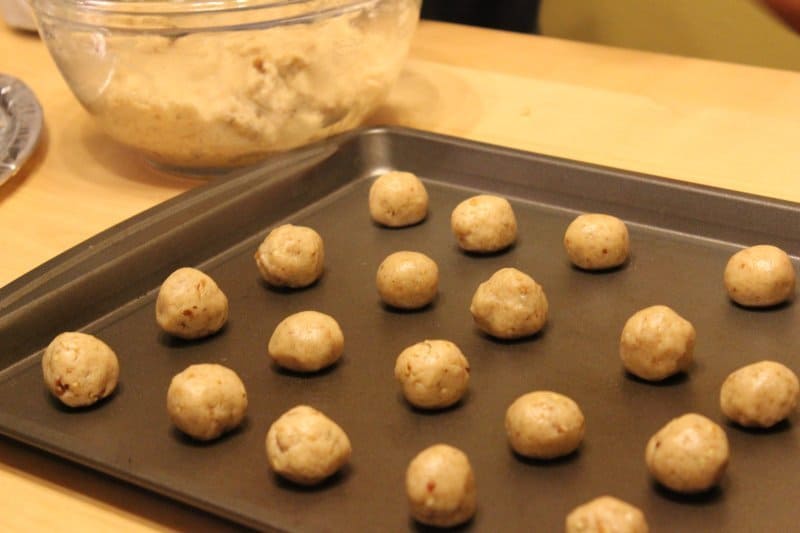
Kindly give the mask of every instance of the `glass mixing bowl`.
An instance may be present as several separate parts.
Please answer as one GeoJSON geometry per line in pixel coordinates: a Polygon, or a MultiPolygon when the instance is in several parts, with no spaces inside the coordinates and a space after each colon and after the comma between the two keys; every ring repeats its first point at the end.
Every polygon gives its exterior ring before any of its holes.
{"type": "Polygon", "coordinates": [[[41,36],[73,93],[106,133],[118,141],[143,152],[150,160],[168,168],[194,170],[233,167],[252,163],[274,152],[287,150],[358,126],[382,101],[400,71],[419,17],[421,0],[285,0],[281,1],[225,0],[181,1],[171,0],[32,0],[41,36]]]}

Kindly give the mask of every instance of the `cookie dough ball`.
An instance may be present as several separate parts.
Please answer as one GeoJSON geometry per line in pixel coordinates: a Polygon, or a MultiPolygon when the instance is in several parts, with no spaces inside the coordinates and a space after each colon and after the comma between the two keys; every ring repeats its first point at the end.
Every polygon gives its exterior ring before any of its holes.
{"type": "Polygon", "coordinates": [[[474,473],[467,456],[460,449],[444,444],[438,444],[425,449],[412,459],[406,471],[406,489],[411,516],[422,524],[438,527],[452,527],[470,520],[476,512],[477,499],[474,473]]]}
{"type": "Polygon", "coordinates": [[[578,267],[587,270],[599,270],[612,268],[621,265],[627,260],[629,252],[629,237],[627,228],[623,221],[616,217],[604,214],[584,214],[577,217],[568,227],[565,233],[563,242],[566,251],[571,262],[578,267]]]}
{"type": "Polygon", "coordinates": [[[514,451],[523,456],[539,459],[551,459],[569,454],[576,450],[583,439],[585,431],[585,421],[584,416],[578,405],[568,397],[554,392],[544,391],[535,391],[523,395],[516,399],[507,410],[505,418],[505,426],[510,445],[514,451]]]}
{"type": "Polygon", "coordinates": [[[488,253],[505,249],[515,242],[517,235],[517,224],[515,215],[511,205],[505,198],[491,195],[476,195],[462,202],[454,209],[451,215],[451,226],[459,246],[464,250],[469,252],[488,253]]]}
{"type": "Polygon", "coordinates": [[[720,398],[721,409],[728,418],[743,426],[768,428],[787,418],[797,408],[800,385],[794,372],[782,364],[771,361],[762,361],[739,368],[728,376],[721,387],[720,398]]]}
{"type": "Polygon", "coordinates": [[[402,227],[412,225],[424,220],[427,214],[429,198],[426,188],[420,179],[410,172],[391,171],[381,176],[373,182],[369,192],[369,208],[372,219],[379,224],[390,227],[402,227]]]}
{"type": "Polygon", "coordinates": [[[548,301],[542,287],[528,275],[514,268],[502,268],[496,272],[485,282],[480,284],[472,299],[470,311],[477,326],[483,331],[497,338],[508,339],[520,338],[534,334],[541,330],[547,320],[548,312],[548,301]]]}
{"type": "Polygon", "coordinates": [[[341,328],[334,318],[326,314],[315,311],[302,311],[289,316],[280,322],[273,332],[268,345],[268,353],[275,363],[284,368],[299,372],[314,372],[331,365],[340,359],[344,348],[344,338],[341,328]]]}
{"type": "Polygon", "coordinates": [[[622,331],[620,342],[620,356],[624,366],[627,371],[643,379],[651,381],[659,381],[680,372],[685,371],[691,366],[696,335],[693,325],[667,306],[657,305],[640,310],[629,318],[622,331]]]}
{"type": "Polygon", "coordinates": [[[248,403],[245,387],[238,375],[233,370],[218,364],[194,364],[174,376],[167,391],[167,410],[173,424],[184,433],[198,440],[206,441],[214,439],[239,426],[244,418],[248,403]]]}
{"type": "Polygon", "coordinates": [[[470,369],[468,361],[456,344],[446,340],[426,340],[409,347],[402,351],[397,358],[394,371],[396,379],[401,383],[405,397],[410,403],[420,408],[431,409],[443,408],[454,404],[459,401],[467,389],[470,369]]]}
{"type": "Polygon", "coordinates": [[[322,274],[324,267],[324,247],[322,238],[316,231],[308,227],[286,224],[272,230],[260,245],[255,255],[256,264],[264,280],[271,285],[279,287],[300,288],[308,286],[315,282],[322,274]]]}
{"type": "Polygon", "coordinates": [[[649,528],[644,515],[640,509],[619,499],[609,496],[601,496],[572,510],[566,518],[565,533],[648,533],[649,528]]]}
{"type": "Polygon", "coordinates": [[[213,334],[220,330],[227,322],[229,310],[227,298],[211,277],[196,269],[187,267],[176,270],[163,282],[159,291],[156,304],[156,320],[160,327],[169,334],[186,339],[196,339],[213,334]]]}
{"type": "Polygon", "coordinates": [[[56,336],[45,350],[42,360],[42,366],[44,382],[51,393],[63,403],[71,407],[79,407],[88,406],[110,395],[115,389],[118,381],[119,367],[117,356],[109,346],[99,339],[91,335],[77,332],[65,332],[56,336]]]}
{"type": "Polygon", "coordinates": [[[789,257],[783,250],[771,245],[757,245],[740,251],[732,256],[726,266],[724,273],[724,283],[729,297],[738,304],[749,307],[765,307],[775,305],[791,299],[795,293],[796,278],[795,269],[789,257]]]}
{"type": "Polygon", "coordinates": [[[646,447],[645,457],[648,470],[657,481],[671,490],[682,493],[695,493],[705,491],[716,485],[724,475],[729,459],[729,446],[725,432],[721,427],[702,415],[691,413],[672,420],[651,437],[646,447]]]}
{"type": "Polygon", "coordinates": [[[432,302],[438,291],[439,273],[437,264],[427,256],[421,253],[409,251],[401,251],[389,255],[379,266],[376,277],[376,283],[379,295],[383,301],[390,306],[402,309],[417,309],[425,306],[432,302]]]}
{"type": "Polygon", "coordinates": [[[266,436],[266,453],[270,467],[279,475],[301,485],[313,485],[321,482],[335,473],[347,463],[351,455],[351,444],[345,432],[336,423],[319,411],[309,406],[301,405],[289,410],[276,420],[270,427],[266,436]]]}

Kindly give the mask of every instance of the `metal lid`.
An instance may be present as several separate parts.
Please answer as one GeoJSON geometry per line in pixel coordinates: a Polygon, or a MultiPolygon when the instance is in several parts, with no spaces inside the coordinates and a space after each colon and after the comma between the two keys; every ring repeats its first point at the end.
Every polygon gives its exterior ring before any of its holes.
{"type": "Polygon", "coordinates": [[[33,152],[41,135],[43,120],[43,114],[42,109],[34,93],[21,81],[9,75],[0,74],[0,185],[17,173],[33,152]]]}

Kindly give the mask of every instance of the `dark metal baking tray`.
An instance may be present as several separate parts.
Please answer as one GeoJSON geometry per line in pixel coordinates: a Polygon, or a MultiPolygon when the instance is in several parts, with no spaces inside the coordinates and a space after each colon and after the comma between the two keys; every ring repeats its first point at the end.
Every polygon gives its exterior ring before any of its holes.
{"type": "Polygon", "coordinates": [[[420,529],[408,518],[403,476],[410,457],[431,443],[448,442],[468,452],[475,468],[479,494],[479,513],[464,529],[475,531],[559,531],[569,509],[600,494],[613,494],[643,508],[654,531],[790,531],[797,525],[800,490],[797,415],[770,431],[746,431],[725,422],[717,407],[719,386],[729,371],[749,362],[770,358],[800,369],[800,311],[797,302],[761,312],[739,308],[727,299],[720,280],[727,258],[740,247],[768,241],[790,252],[796,265],[800,242],[800,206],[408,130],[373,129],[342,136],[271,160],[260,168],[211,183],[152,209],[84,243],[2,289],[0,303],[0,431],[10,437],[254,528],[299,531],[395,531],[420,529]],[[677,496],[659,488],[649,478],[642,459],[646,441],[666,420],[689,411],[702,413],[724,425],[732,446],[731,466],[719,489],[694,497],[677,496]],[[351,466],[320,488],[303,490],[277,479],[266,466],[263,441],[268,425],[285,410],[299,403],[312,404],[336,420],[349,433],[354,449],[351,466]],[[195,444],[172,429],[165,411],[166,388],[172,375],[194,362],[219,362],[237,370],[247,387],[251,403],[243,428],[211,444],[195,444]],[[113,346],[121,361],[121,382],[116,395],[95,408],[70,412],[47,395],[39,372],[41,349],[61,330],[91,331],[113,346]],[[697,330],[696,364],[687,375],[654,386],[626,376],[618,362],[617,343],[623,323],[635,310],[657,303],[669,305],[694,323],[697,330]],[[515,397],[533,389],[550,389],[569,395],[581,405],[587,418],[587,436],[578,453],[554,462],[521,461],[509,450],[503,428],[504,411],[515,397]],[[518,342],[497,342],[475,330],[467,308],[476,285],[502,266],[516,266],[542,283],[551,303],[551,317],[543,333],[518,342]],[[438,413],[417,412],[405,403],[393,378],[393,361],[402,348],[428,337],[456,341],[472,363],[470,393],[457,407],[438,413]],[[201,342],[178,342],[159,332],[154,319],[154,296],[160,282],[177,266],[196,265],[214,277],[231,300],[230,324],[219,334],[201,342]],[[277,322],[292,312],[312,308],[334,315],[346,336],[345,358],[332,370],[306,377],[279,371],[266,360],[266,343],[277,322]],[[326,272],[318,284],[301,291],[274,291],[261,282],[251,254],[269,229],[285,221],[316,227],[326,243],[326,272]],[[519,219],[520,241],[506,253],[480,257],[459,252],[449,230],[449,213],[457,203],[478,190],[509,196],[519,219]],[[609,212],[626,219],[632,235],[632,259],[624,268],[595,275],[570,267],[560,242],[568,222],[581,211],[609,212]],[[420,250],[437,261],[442,272],[439,297],[431,307],[418,312],[393,312],[380,305],[373,282],[378,263],[398,248],[420,250]],[[412,171],[425,178],[431,199],[430,217],[418,226],[396,230],[377,227],[369,219],[366,200],[371,177],[392,168],[412,171]]]}

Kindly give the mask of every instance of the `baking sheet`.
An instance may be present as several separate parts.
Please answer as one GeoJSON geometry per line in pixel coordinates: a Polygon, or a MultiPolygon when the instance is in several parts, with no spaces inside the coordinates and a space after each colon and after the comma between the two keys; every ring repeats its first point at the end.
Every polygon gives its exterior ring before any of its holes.
{"type": "Polygon", "coordinates": [[[342,136],[271,161],[264,167],[183,195],[91,240],[0,290],[0,432],[43,449],[254,528],[294,531],[395,531],[423,529],[409,520],[403,486],[406,464],[420,449],[440,441],[456,445],[469,455],[477,477],[479,511],[465,531],[559,531],[570,508],[602,494],[613,494],[642,508],[654,531],[789,531],[798,521],[793,499],[800,493],[797,415],[770,431],[743,430],[725,422],[718,408],[719,385],[729,372],[749,362],[774,358],[797,371],[800,354],[800,314],[796,303],[758,312],[737,307],[726,298],[721,279],[726,261],[739,247],[768,241],[789,251],[798,265],[800,213],[798,206],[406,130],[373,129],[342,136]],[[731,443],[732,461],[720,488],[701,496],[677,496],[654,485],[643,466],[647,439],[669,419],[691,410],[723,424],[731,443]],[[313,405],[333,418],[349,433],[354,449],[350,466],[320,488],[300,489],[275,477],[266,466],[263,440],[271,421],[299,402],[313,405]],[[193,443],[171,427],[164,407],[170,377],[195,362],[218,362],[237,370],[247,387],[250,404],[244,427],[211,444],[193,443]],[[57,332],[80,328],[98,335],[117,351],[122,369],[117,394],[93,409],[70,411],[49,397],[40,379],[40,351],[57,332]],[[622,372],[616,344],[624,321],[638,309],[656,303],[670,305],[697,328],[696,363],[688,375],[659,384],[642,383],[622,372]],[[577,453],[553,462],[519,460],[509,449],[503,427],[504,410],[520,394],[537,389],[556,390],[577,400],[587,419],[586,439],[577,453]],[[543,333],[525,340],[503,343],[480,334],[471,323],[468,304],[477,285],[503,266],[517,266],[542,284],[550,301],[551,316],[543,333]],[[393,378],[394,357],[405,347],[428,337],[456,341],[472,365],[469,395],[456,407],[436,414],[410,409],[393,378]],[[154,319],[154,299],[159,282],[176,267],[198,265],[216,280],[231,302],[230,323],[219,335],[197,342],[176,341],[159,332],[154,319]],[[335,368],[310,377],[278,371],[266,358],[266,344],[276,323],[289,314],[307,308],[336,316],[345,334],[345,357],[335,368]],[[303,291],[273,290],[261,282],[251,254],[270,228],[284,221],[313,226],[326,244],[326,271],[319,283],[303,291]],[[520,241],[506,253],[482,257],[460,253],[449,231],[449,215],[455,205],[478,190],[509,196],[518,216],[520,241]],[[603,211],[625,218],[631,232],[632,258],[626,268],[594,275],[570,267],[560,242],[568,222],[581,211],[603,211]],[[442,273],[439,298],[420,312],[393,312],[380,305],[374,285],[375,270],[386,254],[402,249],[420,250],[436,260],[442,273]],[[366,200],[371,177],[391,168],[410,170],[425,178],[431,199],[430,215],[423,224],[395,231],[370,222],[366,200]]]}

